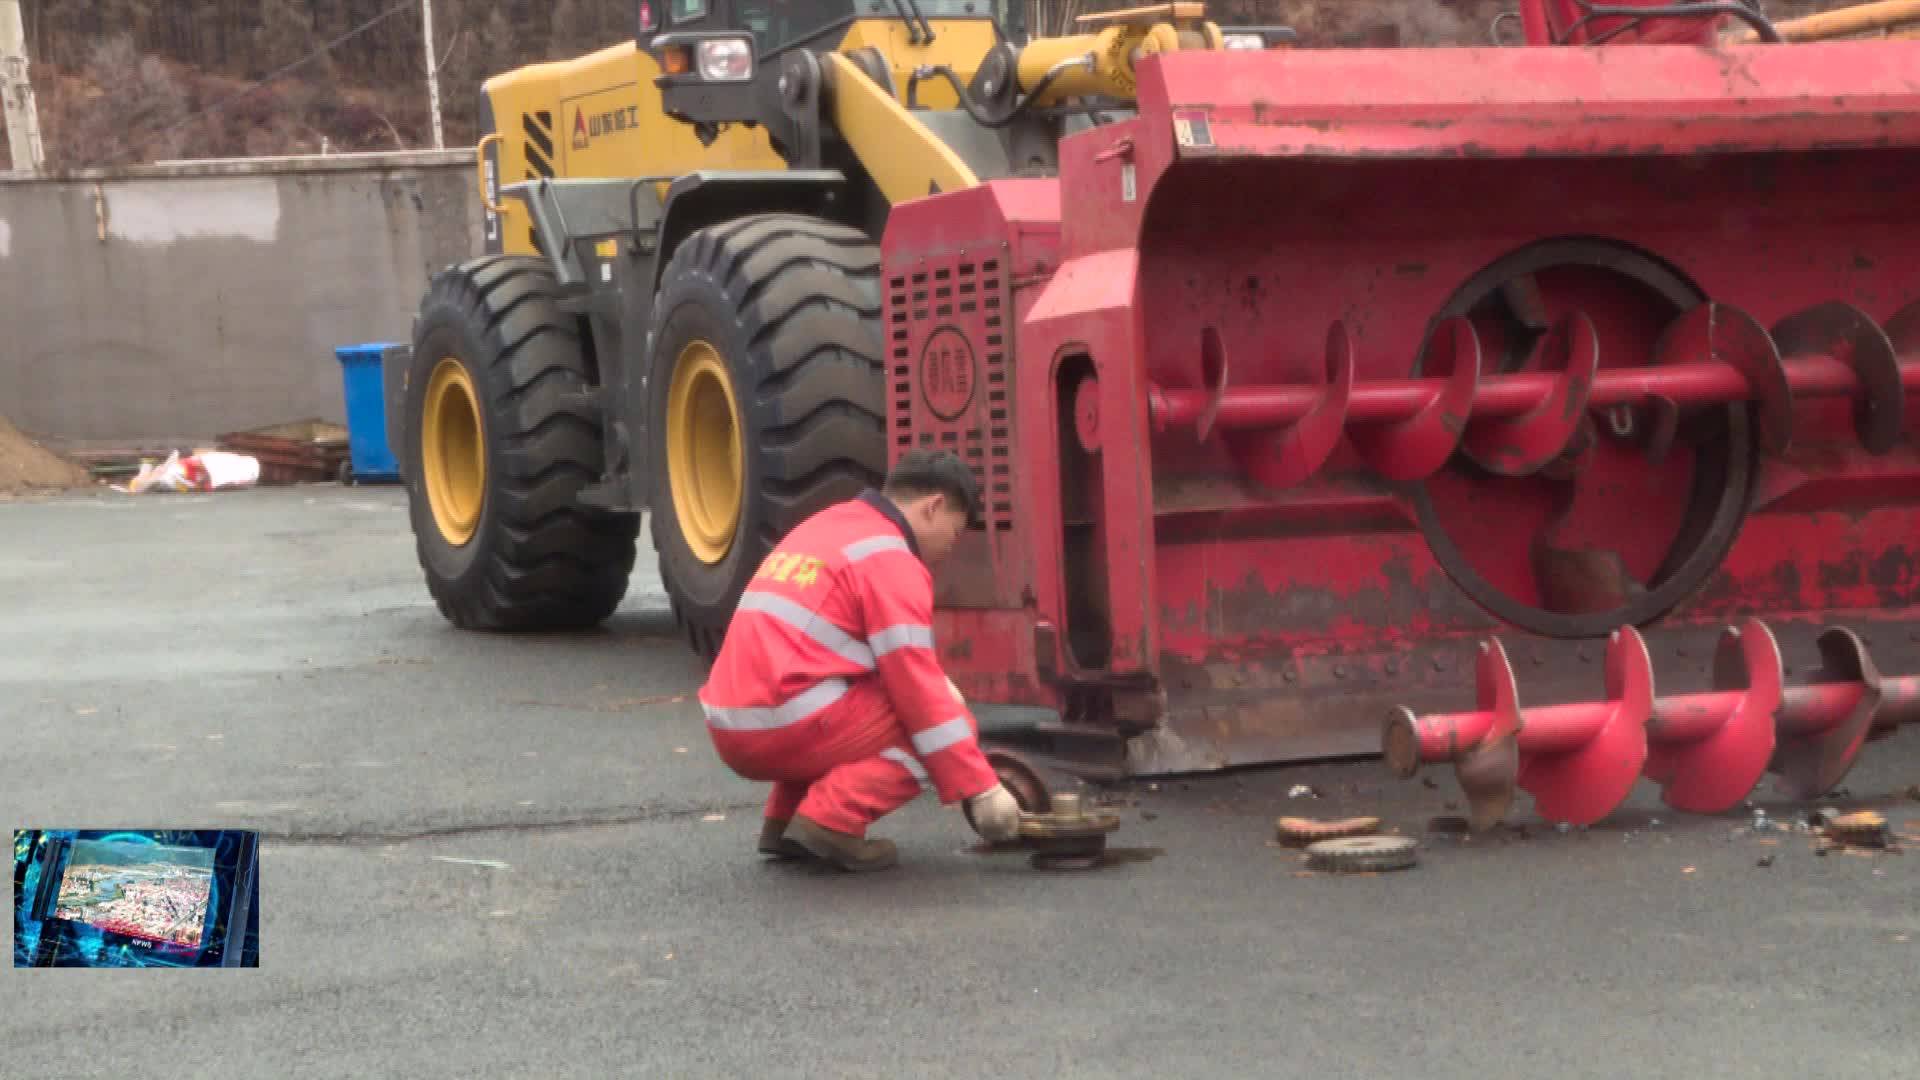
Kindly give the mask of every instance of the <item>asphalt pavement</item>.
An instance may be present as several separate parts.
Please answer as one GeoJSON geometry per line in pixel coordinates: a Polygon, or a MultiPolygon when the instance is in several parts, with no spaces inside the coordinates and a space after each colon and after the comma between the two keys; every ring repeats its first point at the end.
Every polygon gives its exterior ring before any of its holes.
{"type": "MultiPolygon", "coordinates": [[[[1711,818],[1666,812],[1647,785],[1607,824],[1561,834],[1519,810],[1516,829],[1466,842],[1424,835],[1419,867],[1370,877],[1318,877],[1270,840],[1275,815],[1375,813],[1412,836],[1458,796],[1444,771],[1432,788],[1365,761],[1136,782],[1103,794],[1122,805],[1124,862],[1084,874],[1036,872],[1022,856],[980,853],[958,812],[921,800],[885,824],[904,856],[896,871],[862,877],[763,862],[752,853],[763,789],[732,776],[710,752],[692,696],[702,673],[671,632],[647,552],[622,611],[599,633],[502,638],[451,630],[425,596],[397,489],[316,487],[198,496],[96,494],[0,503],[0,817],[5,828],[258,828],[264,835],[260,969],[249,971],[30,971],[0,973],[0,1077],[1215,1077],[1897,1077],[1920,1069],[1909,1024],[1920,983],[1920,855],[1817,856],[1809,834],[1752,829],[1748,810],[1711,818]]],[[[1920,835],[1920,732],[1869,746],[1841,804],[1878,807],[1920,835]]],[[[1773,822],[1796,809],[1759,793],[1773,822]]]]}

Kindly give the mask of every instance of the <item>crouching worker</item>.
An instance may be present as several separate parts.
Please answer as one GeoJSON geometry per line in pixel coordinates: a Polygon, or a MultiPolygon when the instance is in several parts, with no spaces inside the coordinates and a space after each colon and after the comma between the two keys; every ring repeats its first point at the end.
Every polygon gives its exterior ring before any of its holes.
{"type": "Polygon", "coordinates": [[[882,870],[898,860],[894,843],[866,836],[869,825],[931,788],[946,805],[965,802],[977,833],[992,841],[1012,839],[1019,825],[1018,802],[999,782],[978,744],[976,724],[937,659],[932,635],[933,593],[930,567],[945,558],[963,529],[981,512],[981,493],[969,468],[952,452],[915,450],[900,459],[881,489],[826,509],[802,522],[766,558],[744,592],[700,699],[715,748],[725,764],[746,779],[773,783],[758,851],[781,858],[818,857],[846,870],[882,870]]]}

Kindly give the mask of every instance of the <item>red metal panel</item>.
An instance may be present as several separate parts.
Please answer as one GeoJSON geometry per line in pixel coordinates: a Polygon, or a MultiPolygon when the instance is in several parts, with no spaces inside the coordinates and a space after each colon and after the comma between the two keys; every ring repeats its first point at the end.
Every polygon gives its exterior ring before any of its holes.
{"type": "Polygon", "coordinates": [[[1489,630],[1517,641],[1515,664],[1564,676],[1602,661],[1589,633],[1562,632],[1564,645],[1520,634],[1479,587],[1554,612],[1596,603],[1606,556],[1628,590],[1654,581],[1693,532],[1699,505],[1736,507],[1709,554],[1718,565],[1647,633],[1656,658],[1710,639],[1727,616],[1778,616],[1784,649],[1806,649],[1805,623],[1853,611],[1880,625],[1913,616],[1920,594],[1910,537],[1920,534],[1920,448],[1901,433],[1898,397],[1920,381],[1920,313],[1920,234],[1910,192],[1920,167],[1920,46],[1882,44],[1778,49],[1422,50],[1168,56],[1143,63],[1140,117],[1065,140],[1060,182],[1007,181],[896,207],[886,240],[894,447],[949,444],[1011,463],[992,526],[942,580],[941,641],[954,676],[975,699],[1052,705],[1095,727],[1160,717],[1153,691],[1164,690],[1164,726],[1133,746],[1135,768],[1191,768],[1369,749],[1386,703],[1429,706],[1473,689],[1467,675],[1489,630]],[[953,380],[941,341],[1004,352],[1007,417],[953,380]],[[1523,283],[1502,323],[1471,292],[1498,271],[1560,247],[1583,255],[1509,274],[1523,283]],[[961,312],[964,281],[1002,296],[1015,321],[999,343],[984,308],[961,312]],[[1752,428],[1676,430],[1732,401],[1753,401],[1752,428]],[[1712,461],[1740,459],[1750,438],[1758,464],[1709,492],[1712,461]],[[1420,415],[1418,469],[1381,449],[1420,415]],[[1422,351],[1436,326],[1446,327],[1450,364],[1422,351]],[[1524,440],[1489,423],[1527,416],[1524,440]],[[1755,513],[1740,526],[1740,495],[1751,483],[1755,513]],[[1576,495],[1546,497],[1575,474],[1576,495]],[[1457,436],[1463,453],[1433,472],[1457,436]],[[1526,345],[1532,325],[1553,350],[1526,345]]]}
{"type": "Polygon", "coordinates": [[[1337,160],[1438,157],[1636,156],[1920,145],[1920,43],[1892,40],[1723,48],[1513,48],[1187,52],[1156,55],[1138,66],[1143,140],[1169,140],[1181,159],[1285,155],[1337,160]]]}
{"type": "MultiPolygon", "coordinates": [[[[1146,333],[1147,369],[1161,385],[1199,388],[1202,332],[1214,327],[1225,342],[1237,386],[1316,384],[1323,328],[1338,320],[1354,330],[1359,398],[1373,382],[1406,378],[1432,320],[1460,285],[1498,257],[1544,235],[1601,235],[1658,255],[1706,295],[1740,304],[1767,323],[1833,296],[1854,297],[1883,318],[1920,296],[1920,226],[1897,191],[1920,170],[1920,155],[1899,151],[1669,162],[1438,162],[1364,165],[1332,170],[1288,162],[1174,170],[1164,179],[1143,232],[1142,289],[1156,307],[1146,333]],[[1280,190],[1257,228],[1233,208],[1280,190]]],[[[1338,455],[1314,481],[1278,494],[1249,491],[1224,445],[1201,444],[1185,429],[1155,437],[1158,512],[1189,519],[1156,553],[1167,650],[1194,660],[1260,647],[1359,646],[1484,628],[1485,613],[1447,586],[1405,506],[1351,452],[1338,455]],[[1270,616],[1232,618],[1234,596],[1243,611],[1271,610],[1270,616]],[[1269,524],[1247,524],[1257,507],[1269,524]]],[[[1905,502],[1899,516],[1910,523],[1916,455],[1907,447],[1877,461],[1858,456],[1845,402],[1804,404],[1797,414],[1795,460],[1810,466],[1772,484],[1804,483],[1797,499],[1825,490],[1851,504],[1905,502]],[[1873,469],[1870,484],[1848,487],[1851,469],[1873,469]]],[[[1630,369],[1648,363],[1660,327],[1629,311],[1607,314],[1608,297],[1593,296],[1603,335],[1603,368],[1630,369]]],[[[1882,551],[1888,537],[1860,537],[1861,550],[1844,543],[1807,544],[1793,559],[1830,561],[1851,550],[1882,551]]],[[[1482,507],[1487,529],[1521,533],[1539,525],[1497,502],[1482,507]]],[[[1735,591],[1755,606],[1779,588],[1751,579],[1735,591]]],[[[1753,566],[1761,575],[1780,564],[1768,556],[1753,566]]],[[[1742,567],[1742,548],[1735,546],[1728,572],[1742,567]]]]}
{"type": "Polygon", "coordinates": [[[985,528],[969,533],[936,576],[939,639],[948,671],[969,697],[996,703],[1058,705],[1057,692],[1038,679],[1033,640],[1035,565],[1058,565],[1059,555],[1043,527],[1019,509],[1031,504],[1058,505],[1058,486],[1048,486],[1053,470],[1017,468],[1021,460],[1044,460],[1044,452],[1028,451],[1022,412],[1039,399],[1018,394],[1015,326],[1034,301],[1036,287],[1058,260],[1058,187],[1053,181],[1016,179],[917,201],[894,209],[883,243],[883,306],[888,335],[889,454],[892,459],[917,446],[955,449],[974,468],[988,496],[985,528]]]}
{"type": "Polygon", "coordinates": [[[884,315],[888,329],[889,453],[894,458],[916,446],[955,450],[973,467],[987,495],[985,532],[969,535],[940,584],[940,602],[945,605],[1016,607],[1029,584],[1027,552],[1015,516],[1014,463],[1018,458],[1011,359],[1014,351],[1015,285],[1022,262],[1054,259],[1058,187],[1048,181],[1011,181],[918,201],[896,211],[883,243],[884,315]]]}

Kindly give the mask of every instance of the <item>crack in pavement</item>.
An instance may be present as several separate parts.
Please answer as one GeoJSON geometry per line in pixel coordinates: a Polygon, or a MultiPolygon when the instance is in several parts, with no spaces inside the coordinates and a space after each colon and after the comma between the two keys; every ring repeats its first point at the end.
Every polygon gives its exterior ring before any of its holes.
{"type": "Polygon", "coordinates": [[[371,826],[357,826],[337,831],[256,828],[263,842],[287,846],[358,847],[477,835],[550,832],[655,823],[690,818],[700,815],[755,810],[765,805],[759,799],[751,802],[712,803],[688,807],[628,808],[547,820],[460,823],[399,831],[381,831],[371,826]]]}

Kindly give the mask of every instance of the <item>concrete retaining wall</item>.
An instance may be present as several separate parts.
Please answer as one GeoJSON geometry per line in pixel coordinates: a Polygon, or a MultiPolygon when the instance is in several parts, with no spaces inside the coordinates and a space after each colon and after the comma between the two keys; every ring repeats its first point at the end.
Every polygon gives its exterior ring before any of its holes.
{"type": "Polygon", "coordinates": [[[163,443],[312,417],[344,422],[340,370],[332,349],[350,343],[408,339],[413,313],[432,271],[480,251],[482,215],[475,196],[471,151],[158,166],[34,179],[0,178],[0,412],[33,434],[78,443],[163,443]]]}

